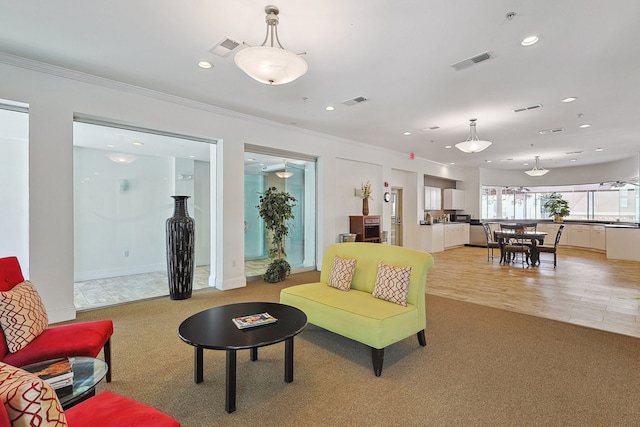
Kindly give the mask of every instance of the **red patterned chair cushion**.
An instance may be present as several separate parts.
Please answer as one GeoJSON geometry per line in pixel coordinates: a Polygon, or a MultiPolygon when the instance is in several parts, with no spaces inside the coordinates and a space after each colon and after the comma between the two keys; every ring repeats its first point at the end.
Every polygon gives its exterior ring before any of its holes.
{"type": "Polygon", "coordinates": [[[335,256],[332,265],[328,279],[327,284],[332,287],[345,291],[349,291],[355,270],[357,259],[348,259],[335,256]]]}
{"type": "Polygon", "coordinates": [[[372,296],[404,306],[407,306],[408,289],[410,281],[411,267],[399,267],[387,265],[382,262],[378,262],[378,267],[377,276],[372,296]]]}
{"type": "Polygon", "coordinates": [[[32,374],[4,363],[0,361],[0,398],[12,427],[67,427],[67,422],[66,418],[56,394],[49,384],[32,374]]]}
{"type": "Polygon", "coordinates": [[[18,352],[43,332],[48,327],[48,319],[46,311],[36,290],[30,282],[26,281],[14,286],[12,290],[0,292],[0,326],[3,330],[9,351],[12,353],[18,352]]]}

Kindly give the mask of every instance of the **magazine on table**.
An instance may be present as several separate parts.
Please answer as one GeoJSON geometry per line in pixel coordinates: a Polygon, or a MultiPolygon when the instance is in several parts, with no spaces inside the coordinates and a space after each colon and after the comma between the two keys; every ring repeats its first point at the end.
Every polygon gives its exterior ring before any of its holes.
{"type": "Polygon", "coordinates": [[[70,386],[73,384],[73,372],[70,360],[67,358],[62,358],[31,365],[27,370],[37,376],[51,385],[53,389],[58,389],[70,386]]]}
{"type": "Polygon", "coordinates": [[[274,323],[278,320],[266,312],[263,313],[255,314],[233,318],[232,321],[239,329],[243,329],[274,323]]]}

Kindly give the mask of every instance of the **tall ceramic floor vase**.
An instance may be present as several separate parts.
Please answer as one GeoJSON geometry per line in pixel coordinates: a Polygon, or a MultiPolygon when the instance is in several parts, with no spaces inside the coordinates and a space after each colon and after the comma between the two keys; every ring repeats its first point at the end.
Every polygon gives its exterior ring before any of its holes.
{"type": "Polygon", "coordinates": [[[174,198],[174,215],[166,220],[167,263],[170,298],[173,300],[180,300],[190,298],[192,294],[194,272],[195,224],[194,219],[189,217],[187,211],[186,203],[189,196],[170,196],[174,198]]]}

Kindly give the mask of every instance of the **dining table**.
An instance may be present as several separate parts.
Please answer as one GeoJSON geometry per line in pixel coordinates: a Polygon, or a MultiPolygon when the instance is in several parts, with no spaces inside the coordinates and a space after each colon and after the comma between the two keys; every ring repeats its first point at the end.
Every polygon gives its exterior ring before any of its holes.
{"type": "Polygon", "coordinates": [[[531,262],[534,266],[539,264],[539,252],[537,249],[538,244],[544,244],[544,239],[548,233],[541,231],[524,231],[520,229],[503,229],[494,231],[495,240],[498,242],[500,249],[500,262],[503,263],[507,262],[504,247],[506,243],[512,239],[521,239],[529,241],[530,253],[530,258],[531,262]]]}

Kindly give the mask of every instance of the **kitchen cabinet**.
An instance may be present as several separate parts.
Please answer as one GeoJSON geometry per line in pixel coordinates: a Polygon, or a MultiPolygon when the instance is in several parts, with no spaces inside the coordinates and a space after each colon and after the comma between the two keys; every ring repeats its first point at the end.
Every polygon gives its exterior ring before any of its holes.
{"type": "Polygon", "coordinates": [[[455,189],[444,189],[444,209],[449,210],[461,210],[465,209],[464,191],[455,189]]]}
{"type": "Polygon", "coordinates": [[[467,224],[457,223],[452,224],[444,224],[444,247],[445,249],[459,246],[463,246],[468,239],[469,231],[465,226],[469,224],[467,224]]]}
{"type": "Polygon", "coordinates": [[[444,250],[444,224],[434,224],[432,225],[419,226],[422,232],[422,241],[421,246],[423,251],[431,253],[440,252],[444,250]]]}
{"type": "MultiPolygon", "coordinates": [[[[556,237],[560,224],[554,223],[549,223],[545,224],[538,224],[537,229],[539,231],[545,231],[548,233],[544,240],[544,245],[554,245],[556,237]]],[[[568,245],[568,235],[567,226],[565,225],[559,244],[559,246],[568,245]]]]}
{"type": "Polygon", "coordinates": [[[442,195],[441,188],[437,187],[433,187],[425,186],[424,189],[424,210],[442,210],[442,195]]]}
{"type": "Polygon", "coordinates": [[[607,259],[612,259],[636,261],[640,261],[640,228],[628,228],[611,226],[606,229],[606,255],[607,259]]]}
{"type": "Polygon", "coordinates": [[[575,247],[590,248],[591,246],[590,238],[591,236],[591,225],[586,225],[570,224],[565,226],[565,230],[568,236],[568,245],[575,247]]]}
{"type": "Polygon", "coordinates": [[[605,226],[601,225],[595,225],[591,227],[591,231],[590,240],[592,249],[601,250],[603,251],[606,250],[606,230],[605,226]]]}
{"type": "Polygon", "coordinates": [[[371,216],[350,216],[350,233],[356,234],[356,242],[368,242],[381,243],[381,230],[380,215],[373,215],[371,216]]]}

